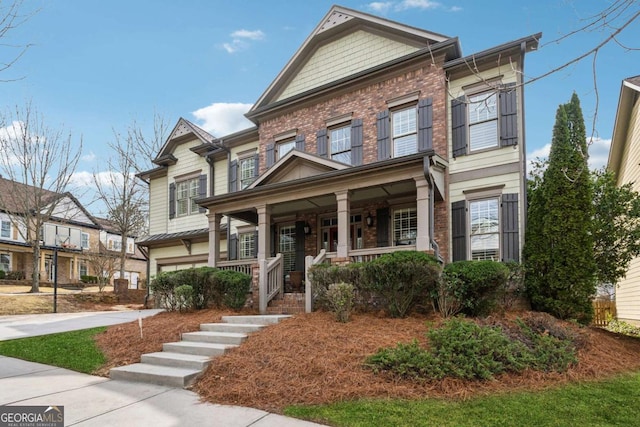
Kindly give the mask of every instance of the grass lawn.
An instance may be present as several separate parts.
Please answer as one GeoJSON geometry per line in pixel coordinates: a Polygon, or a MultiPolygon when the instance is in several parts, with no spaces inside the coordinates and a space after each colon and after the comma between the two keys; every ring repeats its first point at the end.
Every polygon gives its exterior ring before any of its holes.
{"type": "Polygon", "coordinates": [[[374,400],[338,403],[329,405],[289,407],[285,409],[285,415],[326,423],[336,426],[513,426],[620,426],[640,426],[640,406],[638,400],[640,393],[640,371],[600,382],[587,382],[545,391],[505,394],[476,398],[465,401],[448,401],[432,399],[418,401],[396,400],[374,400]]]}
{"type": "Polygon", "coordinates": [[[99,327],[90,329],[33,337],[4,341],[0,341],[0,354],[6,356],[65,368],[84,373],[91,373],[106,362],[106,358],[96,345],[93,338],[97,334],[105,331],[106,327],[99,327]]]}

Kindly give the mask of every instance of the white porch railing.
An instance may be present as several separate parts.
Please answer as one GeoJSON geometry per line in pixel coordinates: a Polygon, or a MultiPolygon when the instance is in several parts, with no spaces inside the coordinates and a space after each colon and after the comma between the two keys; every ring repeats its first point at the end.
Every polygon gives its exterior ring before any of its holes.
{"type": "Polygon", "coordinates": [[[385,254],[399,251],[403,251],[416,250],[416,245],[398,245],[400,246],[382,247],[368,248],[364,249],[350,250],[349,255],[350,262],[365,262],[370,261],[379,257],[385,254]]]}
{"type": "Polygon", "coordinates": [[[219,270],[231,270],[236,271],[247,274],[253,277],[253,267],[257,260],[255,259],[243,259],[241,260],[219,261],[216,266],[219,270]]]}
{"type": "Polygon", "coordinates": [[[259,284],[259,308],[261,314],[265,314],[267,310],[267,306],[270,300],[274,298],[278,294],[283,292],[283,258],[281,253],[278,253],[275,258],[265,259],[260,261],[259,284]]]}
{"type": "Polygon", "coordinates": [[[309,275],[309,271],[312,266],[324,262],[327,257],[326,251],[323,248],[318,255],[314,258],[313,256],[306,256],[305,259],[305,312],[309,313],[312,312],[313,304],[313,296],[311,287],[311,283],[309,275]]]}

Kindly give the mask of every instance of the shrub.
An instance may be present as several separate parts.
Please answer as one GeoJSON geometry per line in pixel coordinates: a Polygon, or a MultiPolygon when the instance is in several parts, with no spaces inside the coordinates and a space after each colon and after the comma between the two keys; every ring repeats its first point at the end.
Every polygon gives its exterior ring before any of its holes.
{"type": "Polygon", "coordinates": [[[6,273],[6,279],[9,280],[22,280],[26,277],[25,276],[23,271],[10,271],[6,273]]]}
{"type": "Polygon", "coordinates": [[[163,307],[170,311],[175,311],[178,307],[174,292],[176,287],[179,286],[176,281],[177,271],[171,272],[161,272],[150,282],[150,289],[153,293],[155,297],[155,302],[158,307],[163,307]]]}
{"type": "Polygon", "coordinates": [[[502,298],[509,275],[509,268],[501,263],[493,261],[459,261],[448,264],[443,271],[444,280],[457,282],[456,289],[449,289],[462,305],[462,312],[472,316],[487,315],[495,309],[498,301],[502,298]]]}
{"type": "Polygon", "coordinates": [[[331,309],[326,297],[329,286],[336,283],[348,283],[354,286],[354,306],[364,310],[368,308],[371,302],[371,293],[363,285],[363,263],[350,263],[350,264],[339,266],[327,264],[320,264],[312,266],[310,270],[310,279],[312,287],[312,294],[315,305],[322,308],[331,309]]]}
{"type": "Polygon", "coordinates": [[[4,270],[0,270],[0,280],[6,279],[5,278],[5,276],[6,274],[4,270]]]}
{"type": "Polygon", "coordinates": [[[524,265],[514,261],[510,261],[503,264],[508,268],[509,272],[503,288],[499,293],[502,295],[502,308],[507,311],[511,310],[518,299],[522,297],[526,294],[526,290],[524,282],[525,270],[524,265]]]}
{"type": "Polygon", "coordinates": [[[251,285],[252,277],[246,274],[230,270],[219,270],[214,275],[214,282],[216,282],[216,288],[221,289],[223,294],[222,301],[224,305],[235,310],[240,310],[246,303],[247,294],[251,289],[251,285]]]}
{"type": "Polygon", "coordinates": [[[368,357],[365,364],[377,373],[380,371],[390,371],[399,376],[420,379],[440,379],[446,376],[437,360],[432,354],[421,347],[416,339],[408,344],[399,343],[395,348],[390,348],[382,349],[372,356],[368,357]]]}
{"type": "Polygon", "coordinates": [[[632,325],[626,322],[619,320],[611,320],[608,324],[606,328],[608,330],[615,333],[627,335],[631,336],[640,337],[640,328],[632,325]]]}
{"type": "Polygon", "coordinates": [[[184,311],[193,308],[194,298],[194,290],[192,286],[188,285],[181,285],[176,287],[174,292],[175,292],[176,305],[179,311],[184,311]]]}
{"type": "Polygon", "coordinates": [[[95,284],[99,282],[98,277],[89,275],[81,275],[80,278],[81,282],[89,284],[95,284]]]}
{"type": "Polygon", "coordinates": [[[364,265],[363,272],[364,277],[363,288],[382,299],[392,317],[405,317],[417,302],[427,300],[435,288],[440,269],[437,261],[433,256],[414,251],[400,251],[386,254],[364,265]]]}
{"type": "Polygon", "coordinates": [[[326,295],[328,303],[335,315],[337,321],[344,323],[348,322],[351,313],[353,309],[354,301],[354,286],[346,283],[337,283],[329,286],[326,295]]]}
{"type": "Polygon", "coordinates": [[[560,333],[555,336],[546,329],[537,331],[524,321],[518,318],[517,323],[520,327],[525,338],[525,344],[528,344],[531,355],[531,359],[529,366],[535,370],[551,372],[549,371],[563,372],[567,370],[569,366],[578,362],[575,342],[572,339],[572,337],[564,333],[560,333]]]}
{"type": "Polygon", "coordinates": [[[459,278],[457,273],[452,272],[447,274],[443,273],[438,279],[436,288],[432,293],[432,302],[434,306],[434,311],[438,310],[443,317],[446,318],[456,315],[461,311],[462,305],[458,295],[458,290],[461,289],[461,281],[459,278]]]}

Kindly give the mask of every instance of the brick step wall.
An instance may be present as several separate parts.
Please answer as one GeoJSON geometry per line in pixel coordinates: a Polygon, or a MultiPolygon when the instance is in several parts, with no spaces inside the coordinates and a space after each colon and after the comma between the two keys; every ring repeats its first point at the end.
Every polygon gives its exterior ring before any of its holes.
{"type": "Polygon", "coordinates": [[[269,302],[267,309],[267,314],[290,314],[305,313],[305,293],[285,293],[282,298],[278,297],[269,302]]]}

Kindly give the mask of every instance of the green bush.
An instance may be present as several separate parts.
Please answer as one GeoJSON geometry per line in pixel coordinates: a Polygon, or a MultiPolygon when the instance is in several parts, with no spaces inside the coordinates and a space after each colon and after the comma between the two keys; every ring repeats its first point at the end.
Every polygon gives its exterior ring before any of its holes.
{"type": "Polygon", "coordinates": [[[81,282],[89,284],[97,284],[99,280],[99,278],[95,276],[87,275],[81,275],[80,278],[81,282]]]}
{"type": "Polygon", "coordinates": [[[608,324],[606,328],[608,330],[615,333],[627,335],[631,336],[640,337],[640,327],[635,326],[623,321],[617,320],[611,320],[608,324]]]}
{"type": "Polygon", "coordinates": [[[439,379],[443,378],[447,375],[442,369],[441,365],[433,354],[429,352],[420,346],[417,339],[408,344],[399,343],[395,348],[390,348],[382,349],[372,356],[368,357],[365,364],[377,373],[381,371],[390,371],[399,376],[417,379],[439,379]]]}
{"type": "Polygon", "coordinates": [[[372,303],[371,292],[363,286],[363,263],[350,263],[350,264],[339,266],[327,264],[320,264],[312,266],[310,270],[310,278],[313,298],[315,307],[320,308],[331,309],[328,301],[326,295],[330,285],[337,283],[348,283],[354,286],[354,307],[366,311],[372,303]]]}
{"type": "Polygon", "coordinates": [[[344,323],[348,322],[351,313],[353,309],[354,301],[354,286],[347,283],[337,283],[329,286],[326,295],[328,303],[335,315],[337,321],[344,323]]]}
{"type": "Polygon", "coordinates": [[[5,276],[6,274],[4,270],[0,270],[0,280],[6,279],[5,278],[5,276]]]}
{"type": "Polygon", "coordinates": [[[405,317],[416,304],[428,300],[434,291],[440,271],[440,266],[434,257],[425,253],[414,251],[399,251],[384,255],[370,262],[364,264],[363,271],[363,279],[362,287],[373,294],[380,297],[392,317],[405,317]]]}
{"type": "Polygon", "coordinates": [[[490,261],[458,261],[449,264],[444,268],[443,275],[444,280],[457,283],[456,289],[450,288],[449,290],[460,303],[462,312],[472,316],[479,316],[486,315],[495,310],[498,302],[502,300],[507,285],[510,272],[509,268],[500,262],[490,261]]]}
{"type": "Polygon", "coordinates": [[[214,281],[219,285],[215,287],[221,289],[223,294],[222,301],[225,306],[237,310],[242,309],[246,303],[247,295],[250,292],[252,277],[246,274],[229,270],[219,270],[214,275],[214,281]]]}
{"type": "Polygon", "coordinates": [[[25,276],[23,271],[10,271],[6,273],[6,279],[9,280],[22,280],[26,277],[25,276]]]}
{"type": "Polygon", "coordinates": [[[184,311],[192,309],[194,305],[194,290],[192,286],[188,285],[181,285],[176,287],[174,292],[175,292],[176,305],[180,311],[184,311]]]}

